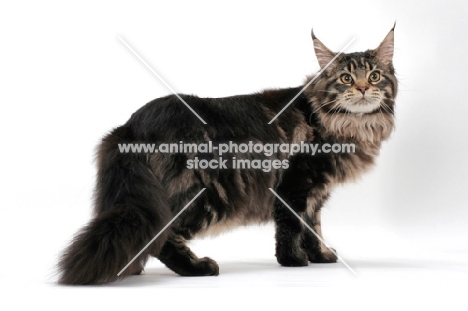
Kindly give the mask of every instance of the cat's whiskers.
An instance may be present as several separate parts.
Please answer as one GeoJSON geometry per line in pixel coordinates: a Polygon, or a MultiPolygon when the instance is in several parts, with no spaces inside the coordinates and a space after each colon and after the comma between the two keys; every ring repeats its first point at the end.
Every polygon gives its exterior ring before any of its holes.
{"type": "Polygon", "coordinates": [[[382,106],[380,106],[379,108],[379,112],[381,115],[383,119],[384,117],[384,115],[382,110],[382,106]]]}
{"type": "Polygon", "coordinates": [[[384,109],[389,113],[393,113],[393,112],[390,106],[388,106],[384,101],[380,101],[382,102],[380,103],[382,108],[384,109]]]}
{"type": "Polygon", "coordinates": [[[316,90],[314,91],[320,92],[324,92],[332,94],[338,94],[341,92],[336,91],[322,90],[316,90]]]}
{"type": "Polygon", "coordinates": [[[312,121],[312,118],[313,114],[314,114],[319,110],[323,108],[325,106],[338,100],[338,98],[332,101],[327,102],[320,104],[318,108],[312,112],[311,113],[309,117],[309,123],[313,122],[312,121]]]}
{"type": "Polygon", "coordinates": [[[380,107],[381,109],[381,110],[385,111],[387,113],[391,113],[391,111],[383,104],[382,103],[380,107]]]}
{"type": "Polygon", "coordinates": [[[339,101],[338,97],[337,99],[327,102],[323,103],[321,103],[317,109],[312,112],[312,114],[316,113],[317,111],[321,109],[327,105],[337,101],[338,99],[339,101]]]}
{"type": "Polygon", "coordinates": [[[345,109],[343,110],[347,111],[346,107],[341,103],[343,102],[338,102],[337,107],[335,107],[334,111],[332,113],[332,117],[336,116],[334,115],[337,114],[340,109],[345,109]]]}

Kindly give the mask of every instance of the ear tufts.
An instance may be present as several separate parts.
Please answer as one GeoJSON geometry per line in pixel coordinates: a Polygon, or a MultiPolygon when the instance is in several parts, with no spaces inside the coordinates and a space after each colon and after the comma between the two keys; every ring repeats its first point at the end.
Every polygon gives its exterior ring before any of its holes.
{"type": "Polygon", "coordinates": [[[318,39],[317,38],[314,33],[313,28],[311,30],[311,34],[312,40],[318,39]]]}
{"type": "Polygon", "coordinates": [[[318,61],[321,68],[323,68],[334,58],[336,54],[330,50],[317,38],[312,29],[311,34],[313,41],[315,53],[318,61]]]}
{"type": "Polygon", "coordinates": [[[390,31],[385,38],[377,48],[375,51],[376,51],[376,56],[383,64],[388,65],[392,63],[394,51],[394,29],[396,25],[396,21],[394,25],[394,26],[390,31]]]}

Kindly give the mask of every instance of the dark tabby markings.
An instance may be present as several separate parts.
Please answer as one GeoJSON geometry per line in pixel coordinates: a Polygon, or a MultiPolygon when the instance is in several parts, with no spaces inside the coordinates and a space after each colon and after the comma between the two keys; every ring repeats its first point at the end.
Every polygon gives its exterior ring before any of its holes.
{"type": "MultiPolygon", "coordinates": [[[[176,273],[186,276],[218,275],[219,267],[213,259],[196,257],[185,242],[196,236],[215,233],[236,226],[274,221],[276,228],[276,259],[282,266],[304,266],[311,262],[335,262],[337,258],[267,189],[272,188],[321,236],[322,232],[320,211],[334,186],[355,179],[372,166],[381,144],[393,132],[393,115],[397,84],[391,59],[393,55],[393,29],[376,50],[341,55],[269,126],[268,121],[297,95],[303,86],[222,98],[202,98],[186,95],[180,95],[209,125],[204,125],[173,95],[156,99],[135,112],[127,122],[104,137],[98,149],[97,162],[98,167],[94,219],[77,234],[59,261],[60,277],[59,282],[63,284],[100,284],[118,280],[117,273],[203,188],[207,189],[119,277],[141,273],[149,256],[155,256],[176,273]],[[199,157],[216,158],[218,154],[121,154],[118,148],[118,143],[176,143],[180,141],[200,144],[208,141],[244,143],[249,141],[267,143],[353,143],[356,147],[356,153],[324,154],[311,155],[277,153],[269,157],[263,154],[230,153],[225,157],[254,160],[287,160],[290,168],[267,171],[251,169],[187,169],[185,161],[199,157]],[[359,85],[340,83],[340,76],[344,71],[359,79],[359,85]],[[378,70],[381,75],[380,83],[370,84],[366,79],[372,70],[378,70]]],[[[320,64],[325,64],[336,56],[314,36],[314,44],[320,64]]]]}

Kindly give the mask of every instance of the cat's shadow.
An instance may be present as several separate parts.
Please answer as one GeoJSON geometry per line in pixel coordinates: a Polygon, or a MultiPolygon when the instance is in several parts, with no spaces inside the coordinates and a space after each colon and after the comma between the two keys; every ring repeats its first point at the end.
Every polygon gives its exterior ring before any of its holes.
{"type": "Polygon", "coordinates": [[[105,285],[111,287],[135,287],[160,286],[170,288],[211,287],[217,287],[220,283],[220,278],[228,277],[236,280],[236,282],[251,279],[255,279],[262,275],[265,276],[275,274],[281,274],[285,272],[292,272],[293,270],[316,269],[343,269],[342,265],[338,264],[314,264],[307,267],[282,267],[274,260],[260,260],[256,261],[222,261],[218,262],[220,267],[220,277],[184,277],[180,276],[163,266],[146,268],[143,274],[129,277],[121,281],[105,285]]]}
{"type": "MultiPolygon", "coordinates": [[[[205,286],[210,286],[217,277],[184,277],[180,276],[163,266],[155,267],[146,268],[143,274],[128,277],[124,280],[109,284],[104,286],[117,287],[152,286],[158,285],[166,287],[182,287],[205,286]],[[181,278],[186,281],[181,282],[181,278]]],[[[219,262],[220,268],[220,275],[227,276],[255,275],[259,273],[273,272],[276,270],[282,268],[276,262],[262,261],[253,261],[249,262],[245,261],[225,261],[223,262],[219,262]]]]}
{"type": "MultiPolygon", "coordinates": [[[[131,276],[121,281],[105,285],[109,287],[145,287],[152,286],[168,288],[211,288],[229,286],[227,287],[251,283],[260,284],[271,282],[273,286],[278,280],[282,284],[300,284],[304,283],[303,278],[307,279],[313,276],[318,281],[333,274],[335,278],[349,281],[353,281],[353,275],[341,272],[347,269],[341,263],[327,264],[311,264],[307,267],[298,267],[294,268],[281,266],[274,260],[260,260],[258,261],[219,261],[220,276],[216,277],[184,277],[180,276],[163,266],[153,267],[148,267],[142,275],[131,276]],[[328,269],[328,273],[323,271],[328,269]]],[[[349,265],[354,268],[359,276],[370,276],[376,273],[376,270],[391,272],[419,269],[425,269],[437,267],[439,262],[415,260],[413,259],[404,260],[400,259],[374,260],[371,259],[367,260],[349,260],[349,265]]]]}

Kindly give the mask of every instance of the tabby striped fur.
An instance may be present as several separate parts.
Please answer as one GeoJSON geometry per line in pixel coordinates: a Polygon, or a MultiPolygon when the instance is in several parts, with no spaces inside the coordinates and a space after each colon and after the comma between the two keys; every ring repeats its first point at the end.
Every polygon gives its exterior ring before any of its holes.
{"type": "MultiPolygon", "coordinates": [[[[189,276],[219,275],[218,263],[209,258],[199,258],[186,246],[186,241],[196,236],[217,233],[232,227],[274,221],[276,228],[276,258],[282,266],[304,266],[311,262],[335,262],[337,258],[268,190],[272,188],[321,235],[320,210],[335,185],[353,180],[371,167],[383,141],[393,132],[394,102],[397,92],[397,84],[392,63],[393,51],[393,28],[377,49],[358,53],[342,54],[269,126],[269,121],[299,93],[303,86],[223,98],[202,98],[186,95],[180,95],[208,124],[203,124],[173,95],[156,99],[135,112],[125,124],[115,129],[102,140],[97,155],[98,171],[93,219],[73,240],[59,261],[60,279],[61,284],[103,284],[133,274],[141,273],[148,256],[155,256],[176,273],[189,276]],[[356,153],[324,154],[315,155],[275,153],[270,158],[263,154],[237,153],[222,155],[227,158],[258,160],[274,159],[287,160],[290,167],[268,171],[250,169],[233,169],[228,162],[228,169],[187,169],[186,162],[196,157],[217,158],[219,154],[182,153],[174,154],[124,154],[119,152],[118,143],[171,143],[180,141],[193,143],[224,142],[298,143],[302,141],[312,143],[353,143],[356,147],[356,153]],[[117,273],[203,188],[207,189],[156,240],[135,262],[118,277],[117,273]]],[[[323,69],[335,55],[313,35],[315,51],[320,65],[323,69]]]]}

